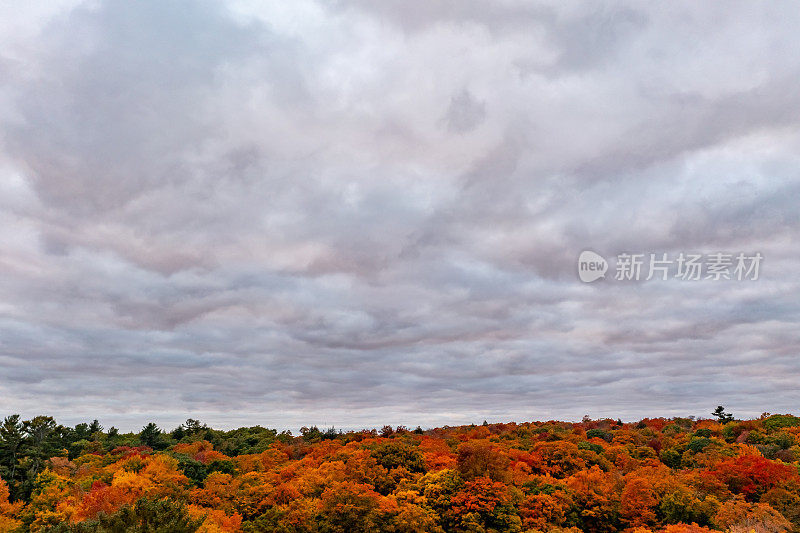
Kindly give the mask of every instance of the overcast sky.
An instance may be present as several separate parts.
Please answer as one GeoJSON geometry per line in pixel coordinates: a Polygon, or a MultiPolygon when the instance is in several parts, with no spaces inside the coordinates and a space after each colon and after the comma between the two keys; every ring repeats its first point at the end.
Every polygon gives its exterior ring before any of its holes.
{"type": "Polygon", "coordinates": [[[800,410],[800,35],[800,14],[795,3],[546,3],[464,0],[371,0],[232,2],[18,0],[0,3],[0,414],[49,414],[68,424],[93,419],[131,431],[152,420],[168,430],[189,416],[219,427],[254,425],[296,429],[303,425],[354,427],[437,425],[490,421],[707,415],[720,403],[739,417],[800,410]],[[615,281],[613,257],[620,253],[721,252],[763,254],[759,280],[615,281]],[[613,263],[606,279],[584,284],[577,277],[577,257],[585,248],[601,253],[613,263]]]}

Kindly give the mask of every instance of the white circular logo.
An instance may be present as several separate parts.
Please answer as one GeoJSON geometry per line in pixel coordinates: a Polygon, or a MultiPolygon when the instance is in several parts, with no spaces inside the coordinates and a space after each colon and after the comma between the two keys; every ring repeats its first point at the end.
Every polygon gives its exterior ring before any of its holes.
{"type": "Polygon", "coordinates": [[[578,258],[578,274],[581,281],[587,283],[592,282],[598,279],[605,277],[605,274],[608,269],[608,263],[603,257],[596,253],[591,251],[583,251],[578,258]]]}

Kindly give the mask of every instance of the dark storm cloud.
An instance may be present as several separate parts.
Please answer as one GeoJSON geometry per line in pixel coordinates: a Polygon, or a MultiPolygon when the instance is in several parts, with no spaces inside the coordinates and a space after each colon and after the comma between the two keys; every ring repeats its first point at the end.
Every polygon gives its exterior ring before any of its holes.
{"type": "Polygon", "coordinates": [[[52,413],[69,423],[95,417],[131,429],[152,419],[167,427],[191,416],[216,425],[430,425],[495,420],[704,414],[720,402],[741,415],[790,410],[797,404],[798,294],[798,98],[794,80],[800,68],[797,15],[790,4],[710,6],[682,2],[663,8],[623,2],[586,6],[523,2],[267,2],[66,2],[2,6],[0,116],[0,402],[8,412],[52,413]],[[761,252],[766,259],[758,282],[604,281],[584,286],[576,277],[576,256],[586,248],[611,257],[621,252],[761,252]]]}

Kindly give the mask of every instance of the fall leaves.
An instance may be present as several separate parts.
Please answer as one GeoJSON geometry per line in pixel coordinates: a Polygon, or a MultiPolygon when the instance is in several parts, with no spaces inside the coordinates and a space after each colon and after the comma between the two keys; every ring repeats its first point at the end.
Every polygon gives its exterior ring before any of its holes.
{"type": "MultiPolygon", "coordinates": [[[[132,531],[152,523],[174,524],[164,531],[237,532],[433,532],[437,533],[565,531],[651,533],[696,533],[706,531],[796,531],[800,526],[800,485],[798,433],[793,417],[782,415],[753,421],[727,422],[653,419],[630,425],[610,420],[596,421],[498,424],[411,432],[406,429],[341,433],[308,432],[300,438],[260,429],[217,432],[197,423],[171,436],[150,429],[144,436],[115,434],[112,439],[98,430],[77,455],[36,456],[41,465],[30,484],[30,495],[12,500],[8,485],[0,480],[0,532],[132,531]],[[159,452],[143,444],[145,438],[159,443],[159,452]],[[253,448],[258,441],[257,453],[229,453],[253,448]]],[[[20,469],[31,462],[22,456],[20,469]]]]}

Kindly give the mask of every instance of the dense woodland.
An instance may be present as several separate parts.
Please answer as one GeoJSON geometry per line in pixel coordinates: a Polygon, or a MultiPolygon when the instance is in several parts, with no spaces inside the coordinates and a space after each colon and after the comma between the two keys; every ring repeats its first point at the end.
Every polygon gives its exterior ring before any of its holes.
{"type": "Polygon", "coordinates": [[[735,420],[720,407],[710,420],[648,418],[637,423],[584,419],[581,423],[556,422],[507,423],[411,430],[403,427],[344,433],[333,429],[303,428],[298,436],[257,426],[229,431],[214,430],[192,419],[169,433],[150,423],[140,433],[121,434],[114,428],[105,429],[96,421],[67,428],[46,415],[27,420],[8,415],[0,428],[0,532],[236,532],[508,532],[563,531],[609,532],[800,531],[800,417],[765,414],[758,420],[735,420]]]}

